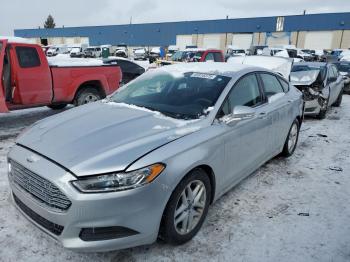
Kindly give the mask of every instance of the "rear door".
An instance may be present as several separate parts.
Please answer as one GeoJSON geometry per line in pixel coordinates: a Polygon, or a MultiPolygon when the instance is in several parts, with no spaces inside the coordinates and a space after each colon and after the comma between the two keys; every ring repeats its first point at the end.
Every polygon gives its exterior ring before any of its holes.
{"type": "Polygon", "coordinates": [[[338,69],[333,65],[331,65],[331,68],[336,79],[335,83],[332,90],[334,102],[336,101],[342,89],[344,84],[343,82],[343,78],[339,73],[338,69]]]}
{"type": "Polygon", "coordinates": [[[259,73],[260,79],[264,89],[265,97],[269,100],[266,107],[266,113],[272,121],[271,129],[268,134],[267,138],[269,145],[267,149],[271,154],[275,154],[284,143],[291,124],[291,119],[290,114],[292,113],[293,101],[289,98],[287,89],[289,88],[288,84],[286,85],[281,85],[283,80],[273,74],[267,73],[259,73]]]}
{"type": "Polygon", "coordinates": [[[51,74],[49,66],[47,61],[43,54],[43,53],[39,46],[35,45],[21,44],[12,44],[12,48],[10,50],[13,67],[15,69],[13,73],[14,78],[12,90],[13,95],[12,100],[12,104],[33,105],[49,104],[51,102],[53,95],[51,74]]]}
{"type": "Polygon", "coordinates": [[[3,82],[3,70],[4,60],[5,48],[7,41],[5,40],[0,40],[0,79],[0,113],[8,112],[8,111],[5,100],[5,92],[3,82]]]}

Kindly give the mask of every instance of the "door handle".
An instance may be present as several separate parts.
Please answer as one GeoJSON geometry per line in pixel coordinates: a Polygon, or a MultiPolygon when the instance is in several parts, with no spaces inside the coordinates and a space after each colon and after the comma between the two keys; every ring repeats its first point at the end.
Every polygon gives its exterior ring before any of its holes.
{"type": "Polygon", "coordinates": [[[260,114],[259,112],[258,119],[266,119],[267,117],[267,113],[265,112],[261,112],[260,114]]]}

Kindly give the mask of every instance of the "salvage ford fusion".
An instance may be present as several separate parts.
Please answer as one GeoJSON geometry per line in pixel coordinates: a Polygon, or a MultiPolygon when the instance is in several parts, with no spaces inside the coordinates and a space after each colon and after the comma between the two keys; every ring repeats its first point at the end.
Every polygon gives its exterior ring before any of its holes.
{"type": "Polygon", "coordinates": [[[279,75],[261,68],[243,65],[214,63],[196,63],[163,67],[150,71],[125,86],[105,100],[70,110],[38,122],[20,136],[8,156],[10,184],[15,205],[29,220],[70,249],[86,251],[105,251],[152,243],[159,237],[169,243],[180,244],[192,239],[199,230],[207,214],[209,205],[268,160],[280,153],[290,157],[296,148],[303,112],[302,94],[279,75]]]}

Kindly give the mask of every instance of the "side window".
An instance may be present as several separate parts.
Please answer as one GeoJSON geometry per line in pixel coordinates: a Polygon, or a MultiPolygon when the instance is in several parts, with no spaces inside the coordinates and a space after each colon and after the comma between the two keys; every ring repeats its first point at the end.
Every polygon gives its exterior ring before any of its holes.
{"type": "Polygon", "coordinates": [[[39,56],[37,52],[36,48],[28,47],[16,47],[16,52],[18,61],[21,68],[27,68],[36,67],[40,66],[40,61],[39,56]]]}
{"type": "Polygon", "coordinates": [[[284,93],[284,91],[280,83],[276,77],[276,76],[269,74],[261,73],[260,75],[264,86],[264,90],[267,97],[270,97],[276,94],[280,93],[284,93]]]}
{"type": "Polygon", "coordinates": [[[214,61],[217,62],[222,62],[222,57],[221,53],[217,52],[215,52],[214,55],[214,61]]]}
{"type": "Polygon", "coordinates": [[[280,78],[278,78],[280,83],[281,83],[283,89],[286,94],[289,90],[289,83],[284,80],[280,78]]]}
{"type": "Polygon", "coordinates": [[[214,57],[213,53],[208,53],[205,58],[205,61],[214,61],[214,57]]]}
{"type": "Polygon", "coordinates": [[[255,74],[251,74],[246,76],[239,80],[235,85],[229,94],[222,107],[221,112],[219,116],[230,114],[235,106],[245,106],[254,107],[262,103],[262,99],[258,83],[257,78],[255,74]]]}

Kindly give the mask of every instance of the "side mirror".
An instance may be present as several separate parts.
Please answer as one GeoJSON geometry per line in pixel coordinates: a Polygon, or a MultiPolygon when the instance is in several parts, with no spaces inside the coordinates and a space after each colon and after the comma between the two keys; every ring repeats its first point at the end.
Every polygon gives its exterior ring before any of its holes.
{"type": "Polygon", "coordinates": [[[269,104],[274,102],[285,96],[285,93],[279,93],[275,94],[268,98],[268,102],[269,104]]]}
{"type": "Polygon", "coordinates": [[[225,124],[229,124],[233,122],[236,122],[244,120],[251,119],[255,116],[255,109],[245,106],[235,106],[232,113],[221,118],[223,119],[221,119],[225,124]]]}

